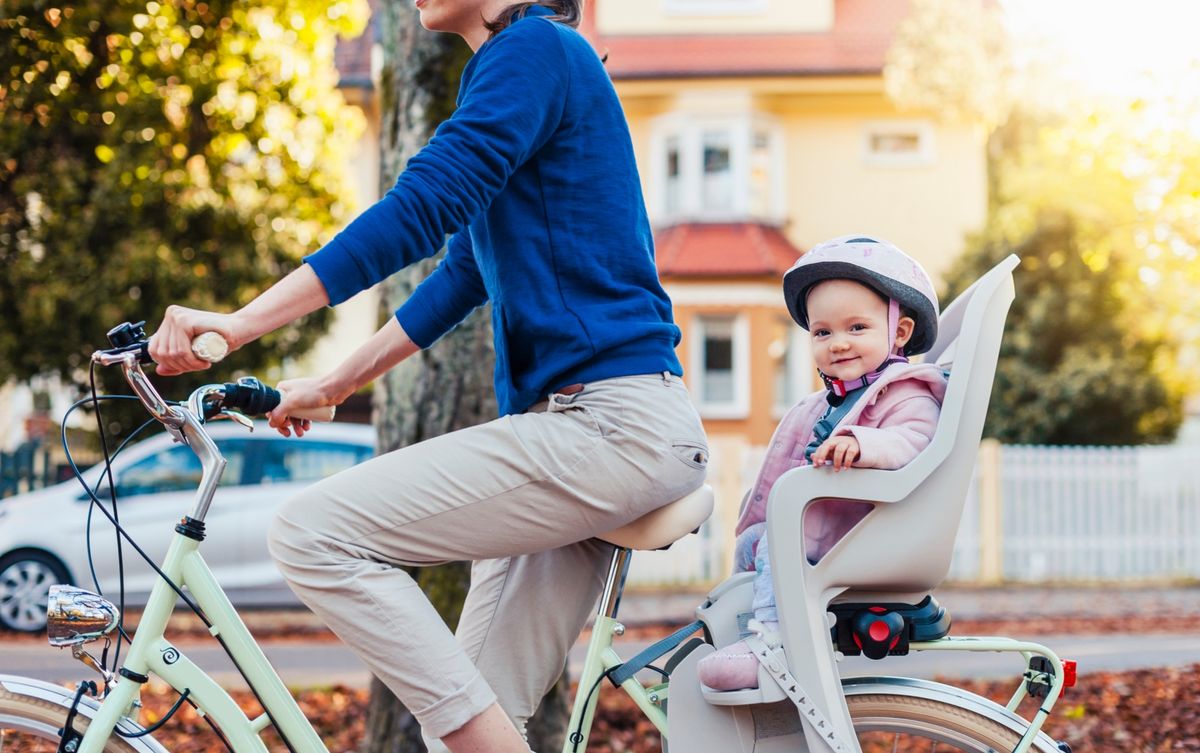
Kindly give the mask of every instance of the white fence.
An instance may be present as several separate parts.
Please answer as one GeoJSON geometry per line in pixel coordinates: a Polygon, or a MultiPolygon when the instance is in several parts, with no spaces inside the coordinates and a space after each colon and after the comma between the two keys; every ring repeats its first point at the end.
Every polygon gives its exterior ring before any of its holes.
{"type": "MultiPolygon", "coordinates": [[[[1078,447],[1002,446],[996,467],[978,467],[965,508],[949,577],[953,581],[973,582],[990,573],[1008,581],[1035,582],[1064,581],[1119,581],[1200,578],[1200,445],[1148,447],[1078,447]],[[989,473],[999,474],[1000,508],[998,516],[981,515],[977,490],[989,473]],[[997,559],[990,569],[981,559],[981,551],[996,551],[997,559]],[[999,525],[981,524],[981,520],[999,520],[999,525]]],[[[698,586],[714,583],[726,576],[732,543],[731,513],[719,511],[697,536],[690,536],[664,552],[638,553],[629,582],[643,585],[698,586]]],[[[735,458],[743,463],[725,486],[746,486],[761,453],[749,450],[735,458]]],[[[714,451],[714,460],[735,460],[714,451]]],[[[726,508],[739,500],[718,500],[726,508]]]]}

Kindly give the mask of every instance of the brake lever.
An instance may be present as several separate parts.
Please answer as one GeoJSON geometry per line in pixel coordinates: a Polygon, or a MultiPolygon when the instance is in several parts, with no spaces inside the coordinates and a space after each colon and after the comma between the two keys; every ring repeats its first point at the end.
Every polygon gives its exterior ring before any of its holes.
{"type": "Polygon", "coordinates": [[[254,421],[239,411],[232,409],[228,409],[222,408],[218,414],[209,420],[218,420],[222,418],[226,418],[232,420],[248,429],[252,433],[254,430],[254,421]]]}

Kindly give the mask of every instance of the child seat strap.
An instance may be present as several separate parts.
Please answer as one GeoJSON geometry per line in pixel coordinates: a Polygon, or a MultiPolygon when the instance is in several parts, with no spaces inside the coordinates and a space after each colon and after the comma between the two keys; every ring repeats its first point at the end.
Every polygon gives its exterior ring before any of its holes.
{"type": "Polygon", "coordinates": [[[815,730],[833,750],[839,753],[848,753],[851,749],[836,734],[833,727],[820,709],[815,706],[789,671],[782,649],[778,647],[772,648],[757,634],[753,634],[743,639],[754,655],[796,707],[801,718],[815,730]]]}
{"type": "MultiPolygon", "coordinates": [[[[607,673],[608,678],[615,686],[619,686],[645,668],[653,661],[671,651],[681,644],[692,634],[704,627],[704,623],[697,620],[649,646],[627,661],[611,670],[607,673]]],[[[696,644],[687,649],[688,653],[700,644],[696,644]]]]}

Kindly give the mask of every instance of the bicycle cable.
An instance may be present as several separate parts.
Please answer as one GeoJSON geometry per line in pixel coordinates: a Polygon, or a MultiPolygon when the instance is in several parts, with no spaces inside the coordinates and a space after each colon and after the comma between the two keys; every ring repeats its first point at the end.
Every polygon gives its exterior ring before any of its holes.
{"type": "MultiPolygon", "coordinates": [[[[109,494],[113,515],[114,525],[119,528],[120,524],[115,485],[111,464],[116,455],[109,457],[108,445],[96,389],[96,363],[92,361],[89,368],[89,379],[93,404],[102,453],[105,459],[105,468],[100,478],[107,476],[109,488],[109,494]]],[[[118,586],[119,599],[118,606],[118,631],[113,660],[114,669],[118,665],[123,639],[126,590],[125,586],[123,546],[119,532],[115,532],[117,554],[118,586]]]]}
{"type": "Polygon", "coordinates": [[[163,726],[172,717],[185,701],[187,701],[190,694],[190,689],[185,688],[183,692],[172,706],[163,717],[149,727],[143,728],[136,732],[130,733],[125,733],[118,727],[114,727],[114,732],[124,738],[129,739],[142,737],[151,734],[163,726]]]}
{"type": "MultiPolygon", "coordinates": [[[[88,561],[88,565],[93,585],[98,595],[103,596],[103,591],[99,583],[95,567],[91,536],[93,515],[96,504],[89,499],[88,510],[85,527],[85,544],[88,561]]],[[[147,427],[156,421],[152,418],[146,421],[129,434],[112,454],[111,461],[115,461],[125,447],[147,427]]],[[[123,618],[118,626],[119,635],[126,641],[132,641],[124,629],[123,618]]],[[[131,396],[104,396],[99,399],[114,399],[125,397],[136,399],[131,396]]],[[[97,493],[103,478],[103,473],[92,491],[97,493]]],[[[102,661],[102,665],[107,666],[106,654],[102,661]]]]}
{"type": "MultiPolygon", "coordinates": [[[[66,418],[76,409],[90,402],[92,398],[85,398],[73,404],[64,416],[62,426],[62,440],[67,461],[74,476],[84,489],[93,504],[112,522],[118,533],[152,569],[157,575],[165,581],[186,605],[199,617],[206,627],[211,629],[212,624],[200,608],[162,570],[117,521],[87,484],[72,456],[66,436],[66,418]]],[[[133,396],[115,396],[99,395],[96,400],[115,399],[140,399],[133,396]]],[[[106,459],[107,464],[111,465],[111,459],[106,459]]]]}

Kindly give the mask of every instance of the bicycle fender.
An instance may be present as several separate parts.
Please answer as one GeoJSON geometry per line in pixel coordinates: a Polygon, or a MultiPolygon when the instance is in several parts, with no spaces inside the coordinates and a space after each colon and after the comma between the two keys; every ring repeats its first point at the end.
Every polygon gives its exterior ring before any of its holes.
{"type": "MultiPolygon", "coordinates": [[[[74,699],[74,691],[56,685],[31,678],[12,675],[0,674],[0,686],[10,693],[52,703],[62,707],[65,719],[74,699]]],[[[149,735],[135,738],[122,738],[139,753],[168,753],[167,749],[149,735]]],[[[80,699],[76,714],[90,721],[95,717],[101,705],[98,701],[86,695],[80,699]]]]}

